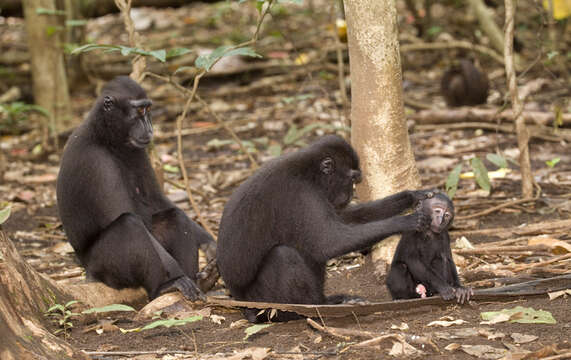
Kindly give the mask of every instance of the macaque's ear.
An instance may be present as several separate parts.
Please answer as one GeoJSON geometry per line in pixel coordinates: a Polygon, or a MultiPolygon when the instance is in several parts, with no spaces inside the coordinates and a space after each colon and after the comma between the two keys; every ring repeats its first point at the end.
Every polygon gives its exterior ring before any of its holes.
{"type": "Polygon", "coordinates": [[[112,96],[105,96],[103,101],[103,105],[104,111],[109,111],[113,108],[114,100],[112,96]]]}

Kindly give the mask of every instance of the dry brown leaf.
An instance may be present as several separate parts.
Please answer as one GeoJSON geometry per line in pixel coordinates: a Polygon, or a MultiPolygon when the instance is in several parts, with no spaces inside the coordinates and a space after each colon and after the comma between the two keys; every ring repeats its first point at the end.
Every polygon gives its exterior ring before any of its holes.
{"type": "Polygon", "coordinates": [[[489,340],[501,339],[501,338],[505,337],[505,334],[501,332],[497,332],[492,330],[493,329],[486,328],[482,328],[478,330],[478,334],[485,337],[489,340]]]}
{"type": "Polygon", "coordinates": [[[391,329],[404,331],[409,330],[409,328],[408,324],[407,324],[403,322],[402,321],[400,325],[391,325],[391,329]]]}
{"type": "Polygon", "coordinates": [[[460,348],[461,346],[460,344],[456,343],[452,343],[448,345],[445,348],[445,350],[450,351],[454,351],[460,348]]]}
{"type": "Polygon", "coordinates": [[[401,357],[405,356],[410,357],[420,356],[424,354],[424,352],[422,352],[406,342],[402,342],[395,341],[390,351],[389,350],[389,355],[396,357],[401,357]]]}
{"type": "Polygon", "coordinates": [[[534,341],[538,339],[538,336],[532,335],[523,334],[519,333],[513,333],[510,335],[514,342],[518,344],[523,344],[528,343],[534,341]]]}
{"type": "Polygon", "coordinates": [[[506,322],[510,320],[510,315],[504,313],[500,313],[489,321],[484,321],[480,322],[480,324],[491,325],[503,322],[506,322]]]}
{"type": "Polygon", "coordinates": [[[564,290],[553,292],[548,293],[549,299],[552,300],[562,296],[567,296],[567,295],[571,296],[571,289],[567,289],[565,290],[564,290]]]}
{"type": "Polygon", "coordinates": [[[552,253],[559,255],[569,253],[571,252],[571,244],[568,243],[555,238],[544,236],[538,236],[528,240],[528,245],[544,245],[550,248],[552,253]]]}
{"type": "Polygon", "coordinates": [[[500,359],[506,354],[507,350],[493,347],[488,345],[461,345],[460,349],[468,354],[476,357],[482,359],[500,359]]]}
{"type": "Polygon", "coordinates": [[[430,322],[427,326],[439,326],[448,327],[454,325],[460,325],[468,322],[465,322],[467,321],[461,319],[457,319],[457,320],[448,321],[442,320],[444,321],[434,321],[430,322]]]}
{"type": "Polygon", "coordinates": [[[262,360],[266,358],[269,354],[271,348],[253,347],[252,348],[248,348],[238,352],[230,357],[220,358],[218,359],[235,360],[240,360],[245,359],[250,357],[253,360],[262,360]]]}

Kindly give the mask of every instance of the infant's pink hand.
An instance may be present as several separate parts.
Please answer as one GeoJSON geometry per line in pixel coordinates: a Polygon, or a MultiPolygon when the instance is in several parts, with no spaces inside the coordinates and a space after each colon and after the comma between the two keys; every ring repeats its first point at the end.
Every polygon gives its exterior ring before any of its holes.
{"type": "Polygon", "coordinates": [[[415,290],[416,290],[416,293],[420,295],[421,298],[426,298],[426,289],[424,285],[422,284],[418,284],[415,290]]]}

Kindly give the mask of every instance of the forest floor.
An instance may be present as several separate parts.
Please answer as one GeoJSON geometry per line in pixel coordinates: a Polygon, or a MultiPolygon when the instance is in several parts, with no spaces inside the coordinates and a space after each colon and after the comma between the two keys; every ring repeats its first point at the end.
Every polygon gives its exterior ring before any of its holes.
{"type": "MultiPolygon", "coordinates": [[[[395,336],[369,345],[360,342],[386,334],[402,334],[406,355],[432,358],[542,358],[553,356],[571,358],[571,305],[568,295],[552,299],[545,295],[515,298],[510,302],[473,302],[467,305],[430,306],[339,318],[315,319],[329,328],[354,329],[353,335],[342,337],[310,327],[305,320],[273,324],[246,338],[246,329],[252,330],[237,310],[202,304],[177,316],[203,315],[202,320],[185,325],[124,333],[119,330],[133,329],[153,322],[128,312],[72,317],[73,328],[65,335],[67,341],[101,359],[122,358],[316,359],[321,358],[360,359],[389,358],[401,343],[395,336]],[[556,324],[505,322],[481,325],[483,312],[511,309],[517,306],[550,312],[556,324]],[[462,320],[448,327],[430,324],[436,320],[462,320]]],[[[292,151],[322,135],[335,132],[342,133],[345,114],[340,94],[330,13],[326,9],[309,16],[304,8],[279,4],[263,30],[257,50],[265,56],[261,59],[228,58],[201,81],[199,93],[211,109],[194,104],[183,127],[185,162],[201,213],[215,233],[225,202],[236,187],[253,172],[250,161],[231,140],[230,134],[218,124],[211,111],[229,124],[261,165],[279,152],[292,151]]],[[[571,227],[571,154],[567,139],[555,133],[530,140],[530,151],[535,180],[541,189],[541,196],[524,203],[513,202],[521,197],[516,134],[481,128],[459,119],[454,130],[449,125],[408,122],[411,140],[424,188],[443,188],[448,174],[457,164],[463,164],[463,174],[471,170],[467,161],[476,156],[483,159],[490,172],[497,169],[485,156],[497,152],[509,159],[509,172],[491,178],[492,190],[485,193],[468,174],[460,180],[454,201],[457,215],[451,234],[456,263],[465,285],[482,288],[571,273],[571,227]],[[466,241],[481,251],[466,253],[466,241]],[[545,163],[559,157],[560,161],[553,168],[545,163]],[[503,208],[484,214],[479,213],[503,204],[503,208]]],[[[3,226],[24,257],[37,270],[64,284],[85,279],[66,238],[57,214],[55,184],[61,151],[35,155],[40,133],[27,124],[20,134],[1,133],[0,150],[5,157],[4,178],[0,185],[0,202],[11,201],[13,214],[3,226]]],[[[136,23],[149,46],[188,46],[197,52],[223,44],[249,39],[256,12],[246,4],[226,2],[212,5],[195,4],[176,10],[137,9],[136,23]]],[[[490,95],[484,109],[501,109],[506,93],[503,65],[481,54],[450,50],[403,52],[402,59],[407,118],[423,109],[446,110],[439,88],[439,77],[455,57],[467,55],[477,58],[490,77],[490,95]]],[[[180,113],[185,99],[168,85],[150,77],[143,84],[153,101],[156,151],[164,165],[165,192],[194,219],[198,219],[185,193],[171,184],[181,182],[176,153],[176,115],[180,113]]],[[[356,294],[370,301],[390,301],[384,282],[386,270],[382,262],[373,263],[369,254],[351,254],[329,262],[325,293],[356,294]]],[[[531,91],[526,101],[526,111],[550,112],[555,99],[569,98],[569,86],[556,75],[555,65],[539,61],[518,80],[521,87],[542,78],[542,86],[531,91]]],[[[461,7],[435,8],[439,36],[479,42],[476,21],[461,7]],[[459,16],[444,16],[449,10],[459,16]]],[[[537,38],[548,34],[532,1],[520,2],[521,24],[516,34],[525,46],[520,55],[530,65],[542,50],[537,38]]],[[[107,79],[130,68],[120,54],[87,53],[83,61],[93,78],[107,79]]],[[[88,36],[100,44],[125,40],[122,22],[117,15],[108,15],[88,22],[88,36]]],[[[102,82],[87,82],[72,92],[75,118],[70,130],[86,115],[102,82]]],[[[24,39],[21,22],[0,22],[0,38],[24,39]]],[[[413,26],[401,16],[401,34],[413,34],[413,26]]],[[[151,67],[161,74],[173,68],[151,62],[151,67]]],[[[220,282],[211,294],[218,295],[225,293],[220,282]]],[[[62,130],[62,141],[70,134],[62,130]]],[[[178,80],[189,85],[182,74],[178,80]]],[[[345,81],[349,82],[347,63],[345,81]]]]}

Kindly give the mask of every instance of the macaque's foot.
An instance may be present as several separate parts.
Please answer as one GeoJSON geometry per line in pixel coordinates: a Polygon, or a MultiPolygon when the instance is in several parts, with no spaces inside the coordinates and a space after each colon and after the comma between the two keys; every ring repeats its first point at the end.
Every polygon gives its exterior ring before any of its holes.
{"type": "Polygon", "coordinates": [[[425,298],[427,297],[426,293],[427,291],[424,285],[422,284],[418,284],[415,290],[417,294],[419,294],[421,298],[425,298]]]}

